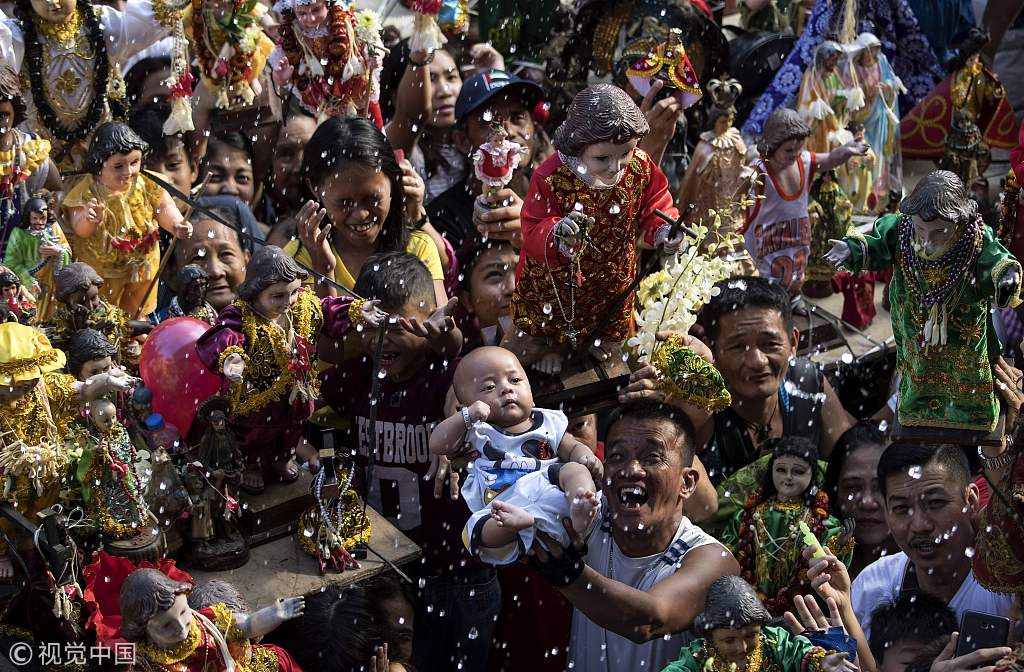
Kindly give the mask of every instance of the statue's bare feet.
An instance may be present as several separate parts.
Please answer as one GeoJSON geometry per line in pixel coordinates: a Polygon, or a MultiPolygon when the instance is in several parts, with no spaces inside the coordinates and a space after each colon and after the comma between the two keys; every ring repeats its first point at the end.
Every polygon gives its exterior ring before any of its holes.
{"type": "Polygon", "coordinates": [[[533,366],[539,372],[550,375],[556,375],[561,372],[563,364],[563,357],[560,353],[554,352],[550,352],[539,359],[533,366]]]}
{"type": "Polygon", "coordinates": [[[491,502],[491,517],[499,527],[505,528],[516,531],[527,529],[535,524],[534,516],[525,510],[521,508],[497,499],[491,502]]]}
{"type": "Polygon", "coordinates": [[[6,555],[0,556],[0,582],[8,582],[14,577],[14,568],[10,557],[6,555]]]}
{"type": "Polygon", "coordinates": [[[583,488],[578,488],[570,504],[569,511],[569,516],[574,530],[580,534],[584,534],[589,527],[596,514],[599,503],[596,494],[592,491],[588,491],[583,488]]]}
{"type": "Polygon", "coordinates": [[[257,495],[262,493],[265,488],[265,482],[263,477],[262,470],[259,466],[246,467],[242,474],[240,488],[245,492],[252,495],[257,495]]]}

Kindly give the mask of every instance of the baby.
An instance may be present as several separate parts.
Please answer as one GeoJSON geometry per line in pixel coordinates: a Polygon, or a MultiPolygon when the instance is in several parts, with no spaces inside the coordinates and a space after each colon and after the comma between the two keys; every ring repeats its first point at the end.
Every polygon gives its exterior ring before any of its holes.
{"type": "Polygon", "coordinates": [[[450,455],[467,442],[481,455],[471,466],[461,492],[472,513],[462,535],[468,549],[487,563],[499,565],[512,563],[532,545],[536,529],[567,545],[568,538],[561,521],[567,514],[575,531],[584,535],[594,520],[598,504],[595,482],[603,476],[603,466],[589,448],[565,432],[569,422],[562,412],[534,408],[531,388],[520,362],[510,351],[497,347],[481,347],[470,352],[457,366],[453,386],[462,410],[441,422],[431,433],[429,444],[432,455],[450,455]]]}

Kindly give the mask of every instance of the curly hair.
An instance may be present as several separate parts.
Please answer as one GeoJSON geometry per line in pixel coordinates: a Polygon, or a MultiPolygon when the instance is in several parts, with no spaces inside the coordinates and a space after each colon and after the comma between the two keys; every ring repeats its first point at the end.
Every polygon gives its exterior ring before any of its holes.
{"type": "Polygon", "coordinates": [[[553,137],[553,144],[556,150],[568,156],[579,157],[587,146],[604,142],[619,144],[645,136],[651,129],[641,110],[624,90],[611,84],[592,84],[575,96],[569,108],[566,120],[556,130],[553,137]]]}
{"type": "Polygon", "coordinates": [[[20,88],[20,81],[17,73],[8,62],[4,62],[0,64],[0,102],[5,101],[11,103],[14,111],[14,118],[12,124],[12,128],[16,127],[25,121],[27,112],[20,88]]]}
{"type": "Polygon", "coordinates": [[[65,302],[72,294],[87,290],[91,286],[101,287],[105,282],[91,266],[83,262],[74,262],[60,270],[55,276],[55,298],[60,302],[65,302]]]}
{"type": "Polygon", "coordinates": [[[145,639],[147,622],[159,613],[170,609],[178,595],[189,593],[194,586],[190,583],[184,583],[172,579],[159,570],[146,568],[136,570],[129,574],[122,585],[120,593],[120,607],[122,619],[120,627],[120,635],[129,642],[136,642],[145,639]]]}
{"type": "Polygon", "coordinates": [[[783,144],[791,140],[805,140],[811,133],[811,129],[795,110],[787,108],[778,108],[771,113],[765,122],[761,139],[758,145],[758,151],[763,158],[769,158],[783,144]]]}
{"type": "Polygon", "coordinates": [[[940,218],[959,226],[973,220],[978,214],[977,202],[968,196],[963,182],[955,173],[943,170],[937,170],[931,172],[919,181],[911,194],[902,201],[899,209],[902,214],[911,216],[918,215],[923,221],[930,222],[940,218]]]}
{"type": "Polygon", "coordinates": [[[246,279],[237,286],[237,296],[243,300],[248,301],[255,300],[259,293],[271,286],[278,283],[289,283],[297,279],[304,281],[308,276],[307,271],[300,267],[294,259],[277,246],[267,245],[255,251],[246,269],[246,279]]]}

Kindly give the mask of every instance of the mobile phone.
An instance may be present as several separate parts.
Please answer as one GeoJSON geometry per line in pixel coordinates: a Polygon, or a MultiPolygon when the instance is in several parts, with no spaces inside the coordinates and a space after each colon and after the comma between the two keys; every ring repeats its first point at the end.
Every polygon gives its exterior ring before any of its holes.
{"type": "Polygon", "coordinates": [[[1008,638],[1010,618],[968,610],[964,612],[961,622],[955,656],[959,657],[981,649],[1005,646],[1008,638]]]}
{"type": "Polygon", "coordinates": [[[403,149],[393,149],[395,160],[399,163],[405,159],[405,153],[403,149]]]}

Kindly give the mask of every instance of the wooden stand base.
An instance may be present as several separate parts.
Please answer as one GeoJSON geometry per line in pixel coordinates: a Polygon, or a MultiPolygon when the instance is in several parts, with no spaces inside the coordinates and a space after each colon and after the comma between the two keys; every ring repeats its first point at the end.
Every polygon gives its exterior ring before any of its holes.
{"type": "Polygon", "coordinates": [[[251,547],[266,543],[290,534],[296,529],[299,517],[306,509],[314,505],[315,499],[310,493],[310,484],[312,479],[308,472],[301,470],[298,479],[290,484],[276,483],[269,483],[261,495],[240,495],[242,508],[241,529],[251,547]]]}
{"type": "Polygon", "coordinates": [[[1000,415],[996,428],[991,432],[985,432],[920,426],[908,427],[900,424],[897,419],[890,438],[893,442],[910,443],[930,443],[959,445],[967,449],[968,457],[972,459],[978,458],[974,448],[985,446],[1001,447],[1005,431],[1005,415],[1000,415]]]}
{"type": "Polygon", "coordinates": [[[535,405],[542,408],[558,409],[570,417],[578,417],[617,406],[619,391],[628,384],[630,369],[627,363],[623,361],[621,348],[615,348],[609,359],[599,363],[589,355],[571,357],[565,363],[562,373],[557,376],[545,376],[538,374],[531,378],[537,378],[535,405]]]}

